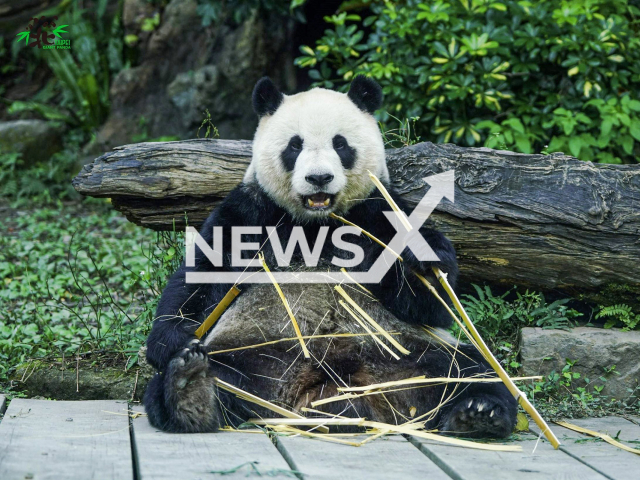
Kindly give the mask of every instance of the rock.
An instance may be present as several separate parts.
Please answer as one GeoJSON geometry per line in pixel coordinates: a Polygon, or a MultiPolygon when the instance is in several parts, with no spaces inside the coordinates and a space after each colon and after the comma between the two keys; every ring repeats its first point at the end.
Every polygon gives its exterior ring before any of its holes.
{"type": "MultiPolygon", "coordinates": [[[[585,379],[589,379],[593,385],[604,385],[603,394],[621,400],[627,399],[638,386],[640,378],[640,331],[623,331],[616,329],[604,329],[579,327],[568,331],[560,330],[546,330],[539,328],[524,328],[521,333],[521,362],[524,375],[547,375],[554,370],[559,373],[566,364],[567,359],[576,361],[572,371],[581,373],[581,379],[573,381],[582,387],[585,383],[585,379]],[[611,372],[607,372],[612,366],[616,368],[611,372]],[[604,383],[599,377],[606,378],[604,383]]],[[[634,396],[638,396],[637,390],[634,396]]]]}
{"type": "Polygon", "coordinates": [[[84,366],[81,361],[77,379],[73,361],[69,363],[64,371],[60,369],[59,365],[54,366],[43,363],[36,364],[32,362],[17,369],[13,379],[13,384],[20,390],[31,396],[38,396],[58,400],[98,400],[102,399],[123,400],[141,400],[147,385],[154,372],[153,368],[146,364],[135,367],[126,372],[121,368],[84,366]]]}
{"type": "Polygon", "coordinates": [[[18,152],[22,154],[22,158],[25,166],[30,166],[42,161],[46,161],[55,153],[62,149],[62,135],[63,129],[60,125],[42,120],[16,120],[10,121],[0,122],[0,152],[18,152]]]}
{"type": "Polygon", "coordinates": [[[125,34],[137,36],[138,63],[132,67],[121,71],[112,81],[110,95],[112,103],[110,116],[97,135],[95,151],[106,150],[125,143],[131,143],[133,134],[153,139],[163,136],[194,137],[204,117],[204,110],[209,109],[212,122],[218,129],[222,138],[252,138],[258,121],[251,108],[251,93],[256,80],[268,74],[285,92],[295,89],[295,74],[293,68],[293,58],[298,54],[292,43],[293,24],[291,19],[269,12],[255,13],[238,25],[233,20],[222,18],[208,26],[202,26],[202,16],[197,12],[198,0],[171,0],[161,13],[159,26],[151,32],[141,31],[141,20],[157,13],[143,0],[126,0],[124,4],[125,18],[124,22],[125,34]]]}

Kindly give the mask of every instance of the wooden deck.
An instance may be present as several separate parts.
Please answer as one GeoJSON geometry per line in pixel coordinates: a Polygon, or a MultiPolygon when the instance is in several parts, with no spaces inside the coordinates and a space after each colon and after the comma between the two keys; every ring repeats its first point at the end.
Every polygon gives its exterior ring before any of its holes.
{"type": "MultiPolygon", "coordinates": [[[[84,401],[80,402],[16,399],[11,402],[0,425],[0,480],[61,480],[112,479],[117,480],[243,478],[249,476],[320,479],[424,479],[435,480],[570,479],[583,480],[610,479],[623,480],[640,478],[640,455],[629,453],[603,442],[554,425],[554,430],[563,444],[560,450],[555,450],[535,433],[522,434],[518,442],[524,449],[519,453],[482,451],[400,436],[384,437],[357,448],[305,438],[279,436],[274,444],[265,434],[223,432],[215,434],[166,434],[151,427],[144,415],[131,419],[128,414],[129,404],[124,401],[84,401]]],[[[640,442],[640,418],[607,417],[596,419],[572,420],[577,425],[607,433],[635,449],[640,442]]],[[[0,397],[0,411],[4,410],[4,398],[0,397]]]]}

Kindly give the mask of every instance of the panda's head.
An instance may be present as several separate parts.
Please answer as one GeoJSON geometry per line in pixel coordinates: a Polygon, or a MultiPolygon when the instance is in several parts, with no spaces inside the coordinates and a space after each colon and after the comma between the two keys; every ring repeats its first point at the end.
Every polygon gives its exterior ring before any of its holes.
{"type": "Polygon", "coordinates": [[[382,94],[380,86],[373,80],[361,76],[355,78],[347,94],[319,88],[291,96],[283,95],[268,77],[263,78],[256,84],[253,94],[253,106],[260,119],[253,143],[253,158],[244,178],[245,183],[257,182],[275,202],[299,220],[311,220],[325,217],[330,213],[344,214],[357,203],[366,199],[374,188],[368,174],[369,170],[384,182],[389,180],[382,137],[373,113],[381,106],[382,94]]]}

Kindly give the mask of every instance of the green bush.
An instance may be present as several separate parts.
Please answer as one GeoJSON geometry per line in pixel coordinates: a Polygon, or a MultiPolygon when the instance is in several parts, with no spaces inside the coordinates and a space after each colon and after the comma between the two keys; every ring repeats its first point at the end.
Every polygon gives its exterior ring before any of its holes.
{"type": "Polygon", "coordinates": [[[639,9],[626,0],[551,0],[546,2],[473,0],[438,0],[431,2],[408,0],[397,2],[374,0],[367,3],[371,15],[363,19],[351,9],[324,19],[332,26],[314,47],[303,46],[295,64],[309,70],[310,77],[320,86],[348,88],[346,84],[357,74],[371,75],[382,84],[386,98],[381,120],[385,123],[390,113],[399,117],[419,117],[417,134],[426,140],[512,149],[524,153],[562,151],[583,159],[609,163],[635,163],[640,151],[640,64],[639,9]]]}

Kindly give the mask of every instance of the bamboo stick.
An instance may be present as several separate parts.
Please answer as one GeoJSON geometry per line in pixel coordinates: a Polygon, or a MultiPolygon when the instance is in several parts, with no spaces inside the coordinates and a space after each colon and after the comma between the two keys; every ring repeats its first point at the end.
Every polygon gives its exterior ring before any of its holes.
{"type": "Polygon", "coordinates": [[[439,268],[435,267],[433,269],[436,276],[451,299],[454,305],[477,344],[479,350],[507,387],[527,413],[533,418],[535,422],[555,449],[558,449],[560,442],[544,420],[530,402],[524,393],[520,391],[501,365],[493,355],[478,332],[447,280],[446,275],[441,272],[439,268]]]}
{"type": "Polygon", "coordinates": [[[259,253],[259,258],[265,271],[266,271],[282,301],[289,316],[295,332],[303,351],[305,358],[310,359],[310,354],[304,340],[298,324],[286,298],[281,288],[274,277],[265,261],[263,253],[259,253]]]}
{"type": "MultiPolygon", "coordinates": [[[[299,341],[298,337],[288,337],[261,343],[227,349],[208,352],[208,355],[213,355],[262,347],[289,341],[299,341]]],[[[372,335],[377,336],[382,335],[381,333],[373,332],[371,333],[343,333],[331,334],[311,335],[303,336],[302,339],[340,338],[346,338],[366,336],[372,335]]],[[[391,335],[399,335],[399,332],[387,332],[391,335]]]]}
{"type": "Polygon", "coordinates": [[[379,332],[397,349],[403,354],[408,355],[411,353],[392,337],[355,302],[344,290],[340,285],[336,285],[334,288],[357,312],[379,332]]]}
{"type": "Polygon", "coordinates": [[[241,291],[234,285],[233,285],[216,307],[195,332],[197,338],[202,338],[207,331],[210,330],[224,312],[241,291]]]}
{"type": "Polygon", "coordinates": [[[397,360],[401,359],[394,351],[378,338],[364,322],[357,315],[343,300],[339,300],[340,305],[345,309],[376,342],[386,350],[397,360]]]}

